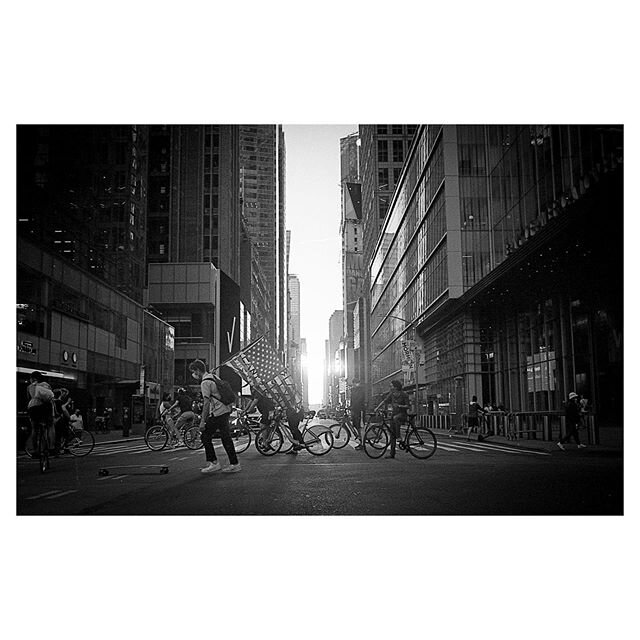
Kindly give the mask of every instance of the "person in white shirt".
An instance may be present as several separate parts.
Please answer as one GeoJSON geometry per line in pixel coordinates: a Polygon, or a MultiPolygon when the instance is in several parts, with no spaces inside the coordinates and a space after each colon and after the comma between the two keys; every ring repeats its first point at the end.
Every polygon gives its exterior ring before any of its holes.
{"type": "Polygon", "coordinates": [[[200,381],[203,404],[200,427],[202,442],[204,446],[207,464],[200,472],[207,474],[218,471],[222,468],[217,460],[212,440],[215,430],[219,431],[222,443],[229,459],[229,465],[221,470],[225,472],[239,472],[241,468],[229,430],[229,415],[231,411],[231,407],[223,403],[213,375],[207,372],[204,362],[195,359],[189,366],[193,378],[200,381]]]}
{"type": "Polygon", "coordinates": [[[79,431],[84,429],[83,423],[83,419],[79,409],[77,409],[69,418],[70,422],[70,426],[72,431],[79,431]]]}

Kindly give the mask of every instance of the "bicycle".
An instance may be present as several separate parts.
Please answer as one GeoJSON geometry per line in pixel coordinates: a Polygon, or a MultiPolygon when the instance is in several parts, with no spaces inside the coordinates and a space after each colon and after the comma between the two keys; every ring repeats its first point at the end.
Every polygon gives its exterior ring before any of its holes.
{"type": "Polygon", "coordinates": [[[341,416],[339,416],[339,422],[335,422],[327,427],[332,432],[334,440],[333,448],[340,449],[346,446],[351,439],[354,439],[360,442],[360,435],[353,426],[351,416],[345,413],[341,416]]]}
{"type": "Polygon", "coordinates": [[[92,433],[84,429],[74,429],[69,425],[66,426],[66,432],[63,436],[60,447],[62,451],[77,457],[82,457],[88,455],[95,448],[95,438],[92,433]]]}
{"type": "MultiPolygon", "coordinates": [[[[270,424],[262,428],[259,432],[255,442],[256,448],[261,455],[270,456],[279,452],[285,453],[291,450],[294,445],[293,435],[285,421],[283,410],[278,410],[270,424]]],[[[313,455],[320,456],[329,452],[333,446],[333,434],[329,428],[321,425],[308,426],[313,414],[307,414],[306,422],[301,431],[302,437],[301,446],[313,455]]]]}
{"type": "MultiPolygon", "coordinates": [[[[398,448],[408,452],[415,457],[421,459],[427,459],[434,455],[437,449],[437,439],[433,432],[428,428],[415,425],[414,421],[415,417],[411,414],[403,434],[397,441],[398,448]]],[[[375,412],[369,414],[370,418],[363,437],[363,446],[366,454],[371,458],[377,459],[384,455],[391,441],[391,430],[393,426],[388,422],[385,412],[375,412]],[[371,423],[372,418],[381,418],[381,422],[371,423]]]]}
{"type": "Polygon", "coordinates": [[[39,468],[42,473],[46,472],[50,467],[49,456],[50,445],[49,440],[49,426],[45,421],[39,420],[35,425],[31,424],[33,433],[31,446],[25,444],[25,453],[30,458],[34,458],[38,457],[39,461],[39,468]]]}
{"type": "Polygon", "coordinates": [[[147,429],[144,436],[145,444],[153,451],[160,451],[164,449],[170,441],[174,446],[179,446],[181,440],[190,449],[198,449],[203,446],[200,437],[200,432],[195,426],[199,421],[199,417],[196,415],[182,424],[179,430],[178,439],[173,435],[173,431],[169,426],[167,422],[168,417],[166,411],[160,415],[161,424],[157,424],[153,425],[147,429]]]}
{"type": "MultiPolygon", "coordinates": [[[[242,453],[248,449],[252,440],[252,435],[257,437],[261,425],[257,419],[247,416],[239,416],[237,415],[230,424],[229,430],[234,446],[236,453],[242,453]]],[[[185,431],[183,438],[187,447],[191,449],[200,449],[203,445],[201,439],[201,433],[199,425],[200,417],[195,423],[185,431]]]]}

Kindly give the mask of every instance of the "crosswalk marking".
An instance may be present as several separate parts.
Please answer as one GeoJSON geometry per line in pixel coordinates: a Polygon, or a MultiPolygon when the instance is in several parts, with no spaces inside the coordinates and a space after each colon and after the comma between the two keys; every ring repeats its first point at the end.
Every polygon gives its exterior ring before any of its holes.
{"type": "Polygon", "coordinates": [[[77,490],[68,490],[55,494],[57,495],[52,495],[45,498],[46,499],[50,500],[52,499],[56,499],[69,494],[76,493],[79,491],[77,490]]]}
{"type": "Polygon", "coordinates": [[[58,493],[59,490],[52,490],[54,491],[50,491],[40,494],[26,498],[28,500],[35,500],[44,497],[52,495],[58,493]]]}

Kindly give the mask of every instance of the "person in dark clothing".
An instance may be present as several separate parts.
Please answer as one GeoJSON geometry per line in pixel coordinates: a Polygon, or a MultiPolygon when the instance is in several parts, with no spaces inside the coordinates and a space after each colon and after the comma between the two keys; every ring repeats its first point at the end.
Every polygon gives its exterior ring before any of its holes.
{"type": "Polygon", "coordinates": [[[392,380],[390,384],[390,391],[380,403],[376,406],[376,410],[384,404],[392,404],[391,436],[390,451],[384,458],[395,458],[396,446],[396,441],[400,434],[400,425],[407,422],[407,412],[410,406],[409,396],[402,390],[402,383],[398,380],[392,380]]]}
{"type": "Polygon", "coordinates": [[[359,443],[356,447],[357,450],[362,449],[362,436],[361,431],[362,415],[365,410],[365,388],[360,383],[360,381],[357,377],[353,382],[351,389],[350,412],[353,427],[358,436],[359,443]]]}
{"type": "Polygon", "coordinates": [[[565,406],[565,411],[567,435],[556,443],[561,450],[565,450],[564,445],[568,443],[572,437],[574,438],[578,448],[584,448],[587,446],[580,442],[578,431],[581,420],[581,411],[578,394],[572,391],[569,395],[569,399],[565,406]]]}
{"type": "MultiPolygon", "coordinates": [[[[472,428],[479,428],[479,419],[480,415],[485,415],[486,411],[483,409],[481,407],[477,400],[477,396],[474,395],[470,404],[469,405],[467,419],[467,424],[468,430],[467,435],[467,439],[469,439],[471,432],[472,428]]],[[[482,440],[483,438],[481,434],[478,434],[478,440],[482,440]]]]}
{"type": "Polygon", "coordinates": [[[293,448],[286,453],[293,454],[297,454],[297,452],[303,448],[302,444],[303,440],[302,435],[299,429],[299,424],[304,416],[304,412],[300,406],[287,408],[286,412],[287,422],[294,439],[293,444],[293,448]]]}
{"type": "Polygon", "coordinates": [[[185,388],[179,388],[175,396],[175,403],[170,407],[169,412],[173,411],[175,409],[179,409],[179,413],[175,423],[174,441],[173,446],[179,446],[180,442],[180,435],[182,427],[187,423],[195,420],[195,414],[193,411],[193,400],[187,392],[185,388]]]}
{"type": "Polygon", "coordinates": [[[275,403],[270,399],[260,393],[257,389],[253,389],[253,398],[250,404],[242,413],[245,415],[249,414],[255,407],[261,414],[260,424],[266,426],[270,423],[271,414],[275,409],[275,403]]]}

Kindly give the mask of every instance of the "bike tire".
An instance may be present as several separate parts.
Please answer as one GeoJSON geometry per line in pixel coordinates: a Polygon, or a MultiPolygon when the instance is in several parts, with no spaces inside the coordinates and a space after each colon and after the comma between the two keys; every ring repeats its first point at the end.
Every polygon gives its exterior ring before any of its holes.
{"type": "Polygon", "coordinates": [[[332,431],[324,426],[321,432],[314,427],[307,428],[303,434],[303,444],[307,451],[313,455],[318,456],[326,455],[334,446],[334,439],[332,431]]]}
{"type": "Polygon", "coordinates": [[[231,427],[230,432],[236,453],[242,453],[248,449],[251,443],[251,432],[248,427],[244,426],[236,427],[231,427]]]}
{"type": "Polygon", "coordinates": [[[74,431],[74,434],[72,438],[66,442],[65,448],[72,456],[81,457],[88,455],[94,449],[95,443],[95,438],[93,434],[85,429],[74,431]]]}
{"type": "Polygon", "coordinates": [[[427,459],[434,455],[437,449],[437,440],[435,434],[429,429],[425,427],[414,427],[409,428],[407,443],[409,452],[415,457],[421,459],[427,459]]]}
{"type": "Polygon", "coordinates": [[[365,431],[363,439],[363,447],[365,452],[368,457],[375,459],[382,457],[389,446],[390,438],[388,431],[383,425],[370,425],[365,431]]]}
{"type": "Polygon", "coordinates": [[[257,451],[265,456],[272,456],[279,452],[282,446],[284,438],[281,432],[278,428],[269,427],[265,427],[261,429],[256,437],[255,444],[257,451]]]}
{"type": "Polygon", "coordinates": [[[335,423],[328,426],[329,431],[332,435],[333,439],[333,448],[337,449],[341,449],[345,447],[348,443],[350,439],[351,434],[348,428],[344,425],[340,423],[335,423]]]}
{"type": "Polygon", "coordinates": [[[169,441],[170,435],[168,429],[161,425],[155,425],[146,430],[144,437],[146,445],[153,451],[159,451],[164,449],[169,441]]]}
{"type": "Polygon", "coordinates": [[[193,450],[199,449],[203,447],[200,430],[198,426],[192,426],[184,432],[184,443],[188,449],[193,450]]]}

